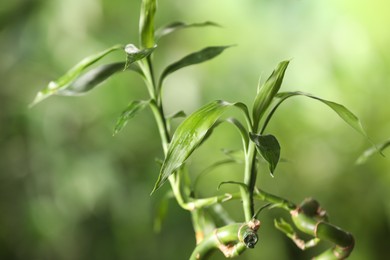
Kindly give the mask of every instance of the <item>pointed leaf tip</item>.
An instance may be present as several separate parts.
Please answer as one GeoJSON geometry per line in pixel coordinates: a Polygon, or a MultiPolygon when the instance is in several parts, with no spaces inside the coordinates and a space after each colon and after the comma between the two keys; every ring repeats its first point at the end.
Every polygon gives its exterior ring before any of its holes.
{"type": "MultiPolygon", "coordinates": [[[[55,81],[51,81],[47,86],[47,87],[38,92],[34,100],[30,106],[31,107],[51,96],[56,94],[60,94],[59,92],[63,91],[72,85],[78,77],[80,77],[85,70],[89,67],[94,64],[105,56],[114,51],[125,48],[123,45],[118,44],[111,47],[103,51],[93,55],[87,57],[82,60],[61,77],[55,81]]],[[[99,82],[99,80],[96,81],[99,82]]]]}
{"type": "Polygon", "coordinates": [[[296,96],[304,96],[312,99],[317,100],[328,106],[330,108],[346,123],[358,132],[367,138],[369,138],[368,137],[358,117],[354,114],[348,109],[344,106],[335,102],[323,99],[308,93],[297,91],[294,92],[282,92],[277,95],[277,97],[281,99],[280,100],[278,104],[274,107],[276,108],[285,100],[291,97],[296,96]]]}
{"type": "Polygon", "coordinates": [[[286,69],[287,69],[289,62],[288,60],[279,63],[275,69],[265,83],[259,87],[258,92],[255,99],[253,107],[253,118],[255,127],[257,127],[259,123],[261,118],[270,105],[272,101],[278,92],[282,84],[286,69]]]}

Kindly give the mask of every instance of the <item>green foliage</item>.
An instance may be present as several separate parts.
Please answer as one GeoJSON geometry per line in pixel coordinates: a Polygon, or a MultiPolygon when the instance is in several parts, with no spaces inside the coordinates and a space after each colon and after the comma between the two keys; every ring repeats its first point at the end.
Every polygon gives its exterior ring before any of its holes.
{"type": "Polygon", "coordinates": [[[170,74],[182,68],[192,65],[198,64],[209,60],[214,58],[220,54],[227,48],[228,48],[232,46],[216,46],[214,47],[208,47],[199,51],[190,54],[177,61],[170,65],[163,71],[161,76],[159,85],[161,86],[164,79],[170,74]]]}
{"type": "Polygon", "coordinates": [[[207,22],[199,23],[192,23],[190,24],[182,22],[174,22],[157,30],[155,34],[155,38],[158,39],[182,29],[197,27],[205,27],[209,26],[220,27],[218,24],[210,21],[205,21],[207,22]]]}
{"type": "Polygon", "coordinates": [[[221,101],[215,101],[204,106],[186,118],[186,120],[182,122],[175,132],[171,142],[165,159],[160,171],[159,176],[152,193],[163,185],[168,178],[170,176],[183,165],[185,161],[199,145],[200,145],[207,134],[214,126],[216,122],[222,115],[227,110],[236,104],[221,101]]]}
{"type": "Polygon", "coordinates": [[[140,25],[140,43],[141,47],[149,49],[149,48],[153,48],[155,46],[154,31],[154,19],[156,11],[157,5],[157,1],[155,0],[145,0],[147,1],[142,1],[141,9],[139,27],[140,25]]]}
{"type": "Polygon", "coordinates": [[[253,132],[250,136],[252,141],[256,144],[256,147],[258,151],[261,155],[267,162],[269,166],[270,173],[273,177],[274,171],[279,161],[280,157],[280,146],[278,141],[275,136],[271,135],[261,135],[253,134],[253,132]]]}
{"type": "MultiPolygon", "coordinates": [[[[343,256],[347,258],[353,247],[353,238],[348,232],[327,223],[323,224],[324,220],[321,210],[317,208],[311,216],[287,200],[266,193],[256,188],[258,171],[257,163],[259,154],[267,163],[272,177],[280,159],[281,147],[275,135],[263,133],[278,107],[287,99],[294,96],[304,96],[324,103],[349,125],[357,131],[366,136],[359,120],[353,113],[342,105],[302,92],[279,92],[290,61],[283,61],[279,63],[266,81],[258,87],[251,114],[244,103],[218,100],[206,104],[188,116],[182,110],[170,116],[165,115],[163,98],[161,88],[166,77],[183,68],[208,61],[218,56],[232,45],[206,47],[199,51],[193,52],[162,69],[161,76],[156,80],[154,64],[152,53],[158,51],[157,40],[179,29],[210,26],[219,26],[214,22],[195,23],[176,22],[168,25],[155,32],[154,26],[157,2],[150,0],[142,0],[139,24],[139,35],[140,49],[133,44],[124,45],[116,45],[104,51],[84,59],[56,81],[52,82],[38,94],[33,103],[33,105],[54,94],[71,96],[85,93],[120,71],[134,70],[143,79],[149,95],[148,99],[132,100],[119,117],[114,128],[114,135],[120,132],[133,117],[149,105],[157,125],[165,158],[162,163],[158,177],[153,189],[152,194],[169,180],[172,188],[159,203],[154,224],[156,232],[160,230],[162,222],[168,212],[168,200],[173,196],[183,209],[190,211],[196,232],[197,245],[190,259],[198,259],[198,255],[207,256],[212,250],[220,249],[226,257],[237,256],[248,248],[253,248],[257,241],[257,232],[260,226],[260,221],[256,219],[259,212],[270,204],[263,207],[256,214],[254,200],[258,199],[272,203],[274,207],[280,207],[288,210],[296,226],[313,237],[313,241],[328,240],[335,244],[334,249],[345,251],[343,256]],[[218,161],[206,168],[205,172],[228,163],[243,163],[243,181],[222,181],[218,187],[229,183],[240,186],[240,193],[230,193],[203,198],[197,190],[196,180],[193,186],[186,161],[209,137],[221,122],[231,123],[239,132],[242,144],[243,161],[233,157],[227,160],[218,161]],[[222,202],[240,198],[245,218],[245,223],[238,222],[230,223],[230,217],[226,217],[222,207],[222,202]],[[91,66],[110,53],[122,49],[126,55],[126,61],[101,65],[84,72],[91,66]],[[247,124],[243,124],[239,118],[233,117],[224,118],[225,113],[233,107],[238,108],[247,124]],[[186,117],[176,129],[171,130],[170,119],[186,117]],[[321,237],[317,235],[316,228],[320,223],[322,227],[321,237]],[[219,222],[224,222],[221,227],[216,227],[219,222]],[[216,229],[210,234],[210,227],[216,229]],[[207,208],[207,218],[204,214],[207,208]],[[268,116],[262,121],[264,115],[268,116]],[[272,103],[277,103],[271,108],[272,103]]],[[[283,220],[275,221],[275,226],[289,237],[295,239],[292,226],[283,220]]],[[[330,259],[337,258],[334,254],[330,259]]],[[[383,148],[390,145],[386,143],[383,148]]]]}
{"type": "Polygon", "coordinates": [[[360,121],[356,115],[355,115],[343,105],[330,101],[317,97],[307,93],[299,92],[301,91],[297,91],[295,92],[286,92],[280,93],[276,96],[281,99],[280,100],[278,105],[276,105],[276,107],[281,103],[288,98],[295,96],[304,96],[312,99],[317,100],[325,104],[337,113],[341,119],[342,119],[349,125],[364,136],[367,136],[362,126],[360,121]]]}
{"type": "Polygon", "coordinates": [[[128,121],[129,120],[134,117],[137,113],[143,110],[146,106],[150,104],[151,101],[138,100],[136,101],[132,101],[128,106],[122,113],[118,119],[115,126],[113,135],[115,135],[119,133],[126,125],[128,121]]]}
{"type": "Polygon", "coordinates": [[[263,115],[269,107],[275,96],[278,92],[281,86],[285,72],[290,61],[284,61],[279,64],[264,84],[259,87],[257,95],[254,102],[253,108],[254,130],[257,131],[257,127],[263,115]]]}
{"type": "Polygon", "coordinates": [[[125,49],[124,49],[127,55],[125,70],[130,67],[130,65],[137,61],[149,56],[154,50],[157,47],[155,46],[154,46],[150,48],[146,48],[141,50],[136,47],[136,46],[132,44],[129,44],[125,46],[125,49]]]}
{"type": "MultiPolygon", "coordinates": [[[[36,104],[50,96],[56,94],[61,94],[61,90],[64,93],[69,93],[65,90],[71,88],[70,92],[74,92],[72,90],[72,84],[77,83],[76,80],[86,69],[107,55],[114,51],[119,50],[125,47],[122,45],[116,45],[99,53],[98,53],[85,58],[73,67],[65,74],[56,81],[51,81],[46,88],[42,89],[36,96],[31,106],[36,104]]],[[[95,70],[81,80],[82,83],[77,85],[73,88],[82,90],[82,93],[84,89],[88,90],[92,88],[96,84],[91,84],[91,82],[95,83],[99,83],[114,73],[115,73],[118,65],[108,65],[108,66],[95,70]],[[88,79],[89,76],[95,77],[91,79],[88,79]]],[[[78,90],[75,92],[79,92],[78,90]]]]}
{"type": "Polygon", "coordinates": [[[386,140],[386,141],[380,143],[375,146],[368,149],[363,152],[359,157],[356,162],[358,164],[362,164],[366,163],[367,160],[373,156],[373,155],[378,153],[383,154],[383,151],[387,149],[386,148],[390,147],[390,140],[386,140]]]}

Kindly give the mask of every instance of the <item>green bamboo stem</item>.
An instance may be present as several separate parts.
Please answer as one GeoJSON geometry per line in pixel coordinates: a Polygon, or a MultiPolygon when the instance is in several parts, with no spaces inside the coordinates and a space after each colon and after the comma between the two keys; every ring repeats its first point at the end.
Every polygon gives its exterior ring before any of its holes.
{"type": "Polygon", "coordinates": [[[330,259],[335,260],[340,259],[344,259],[348,257],[352,251],[354,247],[354,240],[353,236],[349,233],[340,229],[340,228],[325,222],[319,222],[316,228],[315,233],[316,237],[323,240],[326,240],[335,244],[334,247],[324,252],[320,255],[314,259],[319,259],[323,260],[330,259]]]}
{"type": "Polygon", "coordinates": [[[243,189],[241,190],[243,199],[243,204],[245,216],[245,220],[248,221],[253,217],[254,213],[254,191],[256,183],[257,175],[257,171],[256,158],[257,154],[256,149],[254,142],[249,142],[248,149],[245,154],[245,163],[244,182],[248,188],[248,194],[244,193],[243,189]]]}
{"type": "Polygon", "coordinates": [[[189,206],[187,206],[191,209],[197,209],[210,206],[224,202],[232,200],[240,199],[241,198],[241,194],[239,193],[227,193],[225,194],[216,196],[205,198],[192,199],[189,203],[188,201],[189,206]]]}
{"type": "Polygon", "coordinates": [[[206,237],[197,245],[190,258],[192,260],[207,259],[214,251],[219,250],[223,253],[226,258],[232,258],[237,256],[241,254],[248,248],[253,248],[256,243],[258,239],[256,233],[260,225],[260,221],[253,219],[246,223],[235,223],[216,229],[206,237]]]}
{"type": "Polygon", "coordinates": [[[269,202],[273,204],[272,207],[276,207],[281,208],[285,210],[290,211],[296,209],[296,205],[293,203],[285,199],[272,194],[271,194],[259,189],[255,189],[254,194],[254,198],[256,198],[256,199],[269,202]]]}
{"type": "Polygon", "coordinates": [[[327,214],[320,206],[318,202],[312,199],[306,199],[300,206],[296,206],[289,201],[261,190],[256,190],[255,198],[273,203],[275,207],[281,208],[290,212],[293,221],[296,227],[301,231],[314,237],[314,239],[306,243],[303,240],[299,239],[295,232],[285,234],[289,237],[303,250],[309,247],[314,246],[321,240],[328,241],[336,245],[314,258],[318,260],[333,260],[344,259],[348,257],[354,248],[354,239],[351,234],[327,222],[327,214]]]}
{"type": "MultiPolygon", "coordinates": [[[[158,129],[162,145],[164,156],[167,154],[170,141],[170,134],[167,125],[163,110],[163,107],[159,93],[155,85],[155,77],[153,72],[153,68],[150,55],[146,61],[141,62],[140,66],[145,76],[145,83],[147,86],[149,94],[151,99],[155,101],[150,103],[152,112],[154,116],[158,129]]],[[[177,201],[180,206],[186,209],[189,209],[187,203],[188,199],[181,186],[178,171],[169,177],[169,180],[172,190],[177,201]]]]}

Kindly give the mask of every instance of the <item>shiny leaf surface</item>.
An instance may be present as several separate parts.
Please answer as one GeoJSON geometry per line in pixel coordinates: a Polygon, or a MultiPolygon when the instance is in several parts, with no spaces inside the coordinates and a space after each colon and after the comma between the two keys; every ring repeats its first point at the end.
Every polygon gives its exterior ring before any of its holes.
{"type": "Polygon", "coordinates": [[[166,157],[160,171],[159,177],[152,192],[153,192],[162,186],[169,177],[173,173],[182,166],[185,161],[200,144],[221,116],[225,112],[231,107],[237,104],[219,100],[210,103],[202,107],[197,111],[192,114],[183,121],[176,130],[170,143],[166,157]]]}
{"type": "Polygon", "coordinates": [[[55,81],[50,82],[47,87],[38,92],[31,106],[32,106],[40,102],[50,96],[57,93],[62,90],[67,88],[71,84],[84,72],[84,70],[98,61],[105,56],[114,51],[121,49],[123,49],[123,45],[117,45],[98,53],[85,58],[73,67],[65,74],[61,77],[55,81]]]}
{"type": "Polygon", "coordinates": [[[125,48],[125,51],[127,55],[125,69],[128,69],[132,63],[133,64],[136,61],[140,60],[148,56],[153,52],[156,47],[157,46],[154,46],[150,48],[142,49],[138,49],[135,45],[131,44],[127,44],[125,48]]]}
{"type": "Polygon", "coordinates": [[[119,63],[115,63],[102,65],[92,69],[78,77],[74,82],[67,87],[58,91],[55,95],[74,96],[81,95],[91,90],[117,72],[123,71],[125,63],[120,61],[119,63]]]}

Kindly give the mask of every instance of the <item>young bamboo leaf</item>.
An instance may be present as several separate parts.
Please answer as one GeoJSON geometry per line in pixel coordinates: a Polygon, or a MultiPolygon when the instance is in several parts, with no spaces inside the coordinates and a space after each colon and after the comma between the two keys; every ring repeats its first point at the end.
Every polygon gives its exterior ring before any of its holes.
{"type": "Polygon", "coordinates": [[[50,96],[66,88],[71,84],[82,74],[84,70],[108,54],[114,51],[125,48],[123,45],[117,45],[98,53],[85,58],[68,71],[68,72],[57,80],[49,83],[47,87],[38,92],[34,100],[31,105],[32,106],[36,104],[50,96]]]}
{"type": "Polygon", "coordinates": [[[128,69],[132,63],[133,64],[136,61],[140,60],[148,56],[155,50],[156,46],[150,47],[152,48],[138,49],[135,45],[131,44],[129,44],[125,46],[125,51],[127,55],[126,64],[124,70],[128,69]]]}
{"type": "Polygon", "coordinates": [[[174,22],[161,28],[156,31],[155,36],[156,40],[160,39],[161,38],[178,30],[189,28],[198,27],[204,27],[208,26],[221,27],[219,24],[209,21],[205,21],[207,22],[199,23],[195,23],[189,24],[182,22],[174,22]]]}
{"type": "Polygon", "coordinates": [[[280,100],[275,106],[268,116],[270,118],[273,114],[279,105],[285,100],[291,97],[296,96],[304,96],[313,99],[317,100],[325,104],[338,114],[341,119],[342,119],[349,125],[364,136],[367,137],[367,135],[364,130],[358,117],[355,115],[349,110],[344,106],[340,104],[334,102],[319,98],[310,94],[298,91],[294,92],[283,92],[278,94],[277,97],[281,99],[280,100]]]}
{"type": "Polygon", "coordinates": [[[156,0],[142,0],[140,18],[139,24],[140,38],[140,44],[142,48],[151,48],[155,45],[154,32],[154,18],[157,6],[156,0]]]}
{"type": "Polygon", "coordinates": [[[259,88],[257,95],[254,102],[253,109],[254,130],[256,131],[259,123],[262,116],[270,105],[273,99],[278,92],[281,86],[285,72],[290,61],[284,61],[279,63],[275,70],[272,73],[265,83],[259,88]]]}
{"type": "Polygon", "coordinates": [[[259,135],[252,133],[250,133],[250,137],[252,141],[256,144],[256,147],[261,156],[267,161],[271,175],[273,176],[274,171],[279,161],[280,157],[280,146],[278,140],[272,135],[259,135]]]}
{"type": "Polygon", "coordinates": [[[377,153],[383,154],[381,153],[388,147],[390,147],[390,139],[386,141],[381,143],[376,146],[370,148],[364,151],[364,153],[357,159],[356,164],[362,164],[366,162],[370,157],[377,153]]]}
{"type": "Polygon", "coordinates": [[[148,101],[142,100],[137,100],[132,102],[131,102],[122,113],[119,117],[117,121],[115,126],[113,135],[115,135],[119,133],[126,125],[128,121],[129,120],[134,117],[137,113],[144,109],[147,105],[149,105],[151,101],[147,100],[148,101]]]}
{"type": "Polygon", "coordinates": [[[181,167],[186,160],[192,153],[202,142],[203,140],[224,112],[233,106],[238,106],[234,103],[227,103],[229,102],[219,100],[210,103],[202,107],[184,120],[179,126],[175,132],[170,143],[166,157],[160,171],[159,176],[152,193],[163,185],[170,175],[174,173],[177,169],[181,167]]]}
{"type": "Polygon", "coordinates": [[[167,67],[162,73],[160,79],[159,85],[160,87],[162,83],[165,78],[170,74],[182,68],[192,65],[201,63],[209,60],[212,59],[222,53],[223,51],[232,46],[216,46],[212,47],[208,47],[201,50],[197,52],[192,53],[175,62],[167,67]]]}

